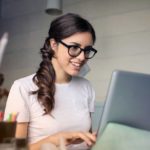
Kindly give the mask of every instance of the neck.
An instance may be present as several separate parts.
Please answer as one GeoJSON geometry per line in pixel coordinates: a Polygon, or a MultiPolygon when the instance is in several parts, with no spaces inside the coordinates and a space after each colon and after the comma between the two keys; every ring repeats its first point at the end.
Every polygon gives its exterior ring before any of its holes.
{"type": "Polygon", "coordinates": [[[64,71],[61,66],[60,66],[55,58],[53,58],[52,61],[53,66],[55,71],[56,77],[56,83],[61,83],[59,84],[63,83],[67,83],[70,82],[70,81],[72,77],[72,76],[69,75],[65,72],[64,71]]]}
{"type": "Polygon", "coordinates": [[[71,78],[71,76],[67,78],[61,77],[60,76],[58,77],[56,73],[56,83],[57,83],[61,84],[70,82],[71,78]]]}

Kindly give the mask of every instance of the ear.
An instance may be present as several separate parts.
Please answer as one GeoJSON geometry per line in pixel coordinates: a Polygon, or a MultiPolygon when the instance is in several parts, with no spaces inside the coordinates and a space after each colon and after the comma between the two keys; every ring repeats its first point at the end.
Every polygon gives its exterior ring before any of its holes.
{"type": "Polygon", "coordinates": [[[50,39],[50,45],[52,49],[52,50],[56,51],[58,47],[58,44],[55,39],[50,39]]]}

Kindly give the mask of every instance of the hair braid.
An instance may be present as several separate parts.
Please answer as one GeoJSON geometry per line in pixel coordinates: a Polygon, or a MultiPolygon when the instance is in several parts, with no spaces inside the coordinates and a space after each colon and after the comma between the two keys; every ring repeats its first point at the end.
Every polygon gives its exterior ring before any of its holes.
{"type": "Polygon", "coordinates": [[[45,109],[44,109],[46,114],[50,112],[54,108],[55,100],[54,102],[55,86],[55,72],[53,66],[51,62],[51,60],[54,54],[53,50],[51,50],[50,45],[49,38],[47,38],[43,47],[44,48],[41,48],[42,59],[43,59],[38,70],[37,70],[36,74],[33,79],[33,80],[38,87],[38,90],[33,92],[33,94],[37,94],[39,102],[43,105],[45,109]]]}

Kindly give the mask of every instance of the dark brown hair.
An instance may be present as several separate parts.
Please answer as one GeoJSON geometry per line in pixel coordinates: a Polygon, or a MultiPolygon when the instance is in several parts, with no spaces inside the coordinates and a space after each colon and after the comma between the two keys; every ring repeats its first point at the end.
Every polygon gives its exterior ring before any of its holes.
{"type": "Polygon", "coordinates": [[[66,38],[76,33],[81,32],[87,32],[91,33],[93,39],[93,43],[94,43],[96,39],[95,32],[91,24],[86,20],[80,16],[76,14],[68,13],[57,18],[53,21],[51,23],[48,36],[45,41],[43,48],[41,48],[42,62],[41,62],[38,70],[33,78],[34,83],[37,85],[38,89],[38,90],[31,93],[36,94],[37,94],[38,100],[44,107],[45,109],[45,114],[47,114],[51,112],[53,110],[55,103],[54,94],[55,96],[55,81],[56,77],[54,69],[51,61],[53,56],[54,56],[54,51],[51,49],[50,44],[50,39],[55,39],[56,41],[57,42],[62,39],[66,38]]]}

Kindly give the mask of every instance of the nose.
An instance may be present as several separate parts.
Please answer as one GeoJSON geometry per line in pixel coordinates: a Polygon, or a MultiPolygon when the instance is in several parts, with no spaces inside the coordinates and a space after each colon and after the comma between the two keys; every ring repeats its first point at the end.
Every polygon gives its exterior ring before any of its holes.
{"type": "Polygon", "coordinates": [[[84,61],[85,60],[85,56],[84,51],[80,51],[82,52],[76,57],[79,59],[81,60],[79,61],[84,61]]]}

